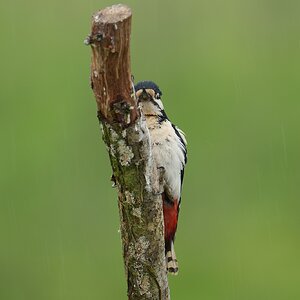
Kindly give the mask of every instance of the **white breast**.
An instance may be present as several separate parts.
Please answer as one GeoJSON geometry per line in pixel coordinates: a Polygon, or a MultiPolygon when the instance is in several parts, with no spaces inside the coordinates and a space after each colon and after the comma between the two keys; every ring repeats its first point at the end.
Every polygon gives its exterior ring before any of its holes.
{"type": "Polygon", "coordinates": [[[165,170],[165,187],[169,195],[174,199],[179,199],[181,192],[181,171],[183,168],[185,159],[181,142],[179,138],[176,134],[171,122],[167,120],[159,124],[156,117],[147,117],[146,119],[147,123],[150,133],[152,145],[153,158],[158,168],[163,166],[165,170]]]}

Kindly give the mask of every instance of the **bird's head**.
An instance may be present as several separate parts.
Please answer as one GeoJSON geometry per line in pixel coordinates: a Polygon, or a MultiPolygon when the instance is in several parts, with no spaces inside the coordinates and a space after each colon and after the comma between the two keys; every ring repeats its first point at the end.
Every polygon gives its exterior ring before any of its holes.
{"type": "Polygon", "coordinates": [[[159,117],[166,118],[166,113],[165,115],[163,104],[161,100],[162,93],[159,88],[154,82],[150,81],[141,81],[135,85],[135,90],[138,103],[141,108],[142,111],[145,116],[155,116],[159,117]]]}

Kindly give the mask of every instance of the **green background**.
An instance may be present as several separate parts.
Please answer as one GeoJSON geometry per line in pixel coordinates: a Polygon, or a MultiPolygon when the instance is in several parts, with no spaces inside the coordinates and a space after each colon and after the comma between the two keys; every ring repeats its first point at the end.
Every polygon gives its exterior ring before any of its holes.
{"type": "MultiPolygon", "coordinates": [[[[133,10],[132,49],[132,70],[136,80],[152,79],[162,88],[166,111],[171,120],[186,132],[189,153],[176,246],[180,267],[179,276],[170,278],[172,299],[239,300],[273,300],[300,299],[300,171],[300,137],[299,130],[300,120],[300,2],[267,0],[230,1],[127,1],[133,10]]],[[[111,169],[96,118],[96,106],[89,84],[90,49],[82,43],[89,32],[92,12],[114,3],[106,1],[65,1],[7,0],[0,3],[0,29],[1,33],[0,112],[0,300],[67,300],[126,299],[126,286],[121,251],[116,191],[112,189],[110,181],[111,169]]]]}

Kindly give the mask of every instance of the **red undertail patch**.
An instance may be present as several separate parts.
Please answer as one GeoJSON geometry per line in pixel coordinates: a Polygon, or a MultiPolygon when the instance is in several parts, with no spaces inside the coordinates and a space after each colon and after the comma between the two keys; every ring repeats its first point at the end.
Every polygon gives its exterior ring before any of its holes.
{"type": "Polygon", "coordinates": [[[176,199],[173,201],[168,202],[164,200],[164,196],[163,199],[163,209],[164,219],[165,235],[165,239],[166,241],[170,241],[174,239],[174,236],[177,228],[178,212],[178,200],[176,199]]]}

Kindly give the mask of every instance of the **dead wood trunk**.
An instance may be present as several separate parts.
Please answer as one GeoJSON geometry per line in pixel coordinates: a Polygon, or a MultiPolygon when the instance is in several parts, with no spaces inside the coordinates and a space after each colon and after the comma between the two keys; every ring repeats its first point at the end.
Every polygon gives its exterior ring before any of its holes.
{"type": "Polygon", "coordinates": [[[91,76],[91,84],[97,103],[98,115],[103,131],[103,139],[107,146],[112,167],[114,179],[118,188],[118,204],[120,216],[121,232],[125,269],[128,285],[128,296],[129,300],[148,299],[169,299],[169,295],[164,248],[164,234],[161,192],[162,188],[161,173],[153,167],[149,132],[144,118],[137,106],[131,79],[130,54],[131,10],[125,5],[113,5],[98,12],[93,16],[91,33],[84,43],[91,45],[92,51],[91,76]]]}

